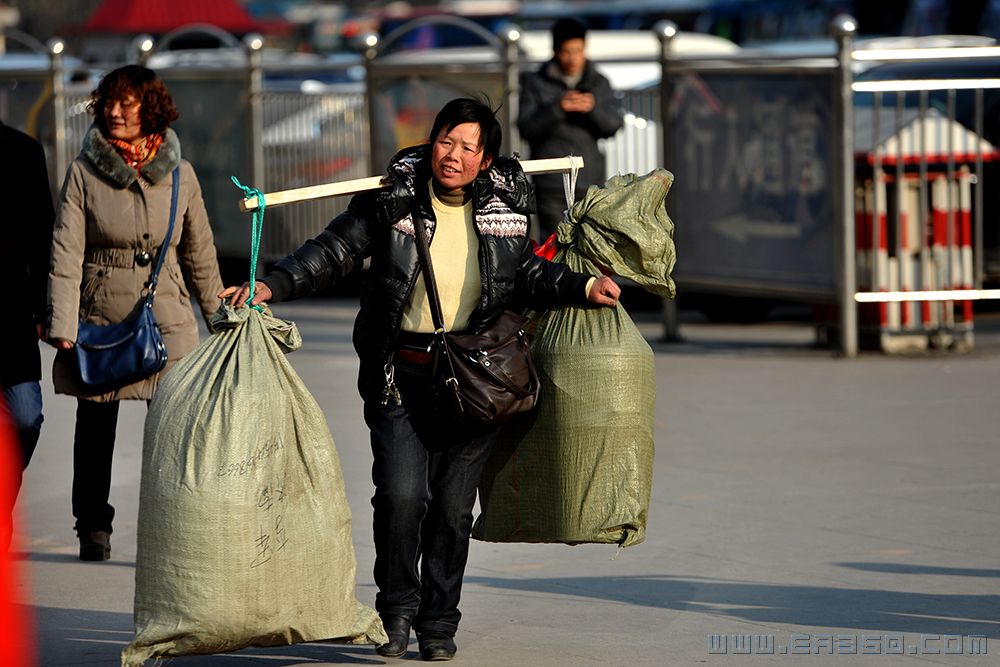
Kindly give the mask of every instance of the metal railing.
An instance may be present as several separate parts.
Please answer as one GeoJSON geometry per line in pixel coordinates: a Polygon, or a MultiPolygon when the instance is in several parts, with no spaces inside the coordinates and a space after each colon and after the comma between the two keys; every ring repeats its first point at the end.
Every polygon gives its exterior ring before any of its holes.
{"type": "Polygon", "coordinates": [[[971,345],[972,300],[1000,298],[1000,290],[982,290],[986,216],[998,232],[996,174],[984,169],[984,162],[997,160],[997,149],[984,139],[984,92],[1000,87],[1000,48],[971,47],[913,50],[855,48],[855,20],[841,15],[830,26],[838,47],[833,57],[785,57],[747,53],[707,60],[676,59],[669,56],[670,29],[665,31],[661,99],[675,102],[660,117],[665,119],[664,163],[676,166],[695,193],[686,192],[681,178],[670,201],[679,220],[678,284],[762,296],[793,296],[836,305],[840,351],[846,356],[857,355],[860,333],[873,334],[883,350],[892,349],[891,341],[907,338],[960,347],[971,345]],[[993,73],[946,79],[898,75],[893,81],[876,81],[874,64],[925,61],[945,58],[991,64],[993,73]],[[757,150],[748,169],[735,174],[741,188],[726,188],[733,158],[747,159],[746,151],[705,167],[726,132],[742,133],[757,150]],[[816,237],[823,237],[822,251],[807,264],[831,261],[814,285],[808,266],[801,266],[786,285],[780,275],[792,268],[803,253],[811,253],[816,237]],[[685,116],[691,107],[683,101],[683,86],[704,98],[702,115],[685,116]],[[733,95],[732,89],[765,81],[758,94],[733,95]],[[745,117],[770,113],[770,118],[745,132],[745,117]],[[811,185],[825,187],[825,207],[810,193],[811,185]],[[807,233],[796,227],[802,213],[812,213],[807,233]],[[735,248],[726,235],[745,241],[756,233],[758,241],[735,248]],[[723,228],[720,212],[731,209],[734,223],[723,228]],[[781,173],[790,178],[784,188],[768,175],[781,173]],[[966,113],[960,118],[955,103],[964,94],[966,113]],[[695,269],[683,266],[684,253],[693,254],[695,269]],[[928,102],[928,96],[940,96],[940,113],[928,102]],[[738,208],[717,202],[740,196],[738,208]],[[783,98],[781,88],[791,81],[796,89],[783,98]],[[778,147],[782,141],[795,144],[784,156],[778,147]],[[874,102],[866,107],[862,94],[873,92],[874,102]],[[693,230],[707,212],[707,228],[693,230]],[[827,87],[812,92],[816,80],[827,87]],[[731,113],[729,123],[714,120],[731,113]]]}
{"type": "MultiPolygon", "coordinates": [[[[946,312],[958,302],[999,296],[982,290],[984,229],[996,224],[997,188],[988,184],[993,149],[984,143],[983,94],[999,86],[998,79],[858,81],[853,72],[876,63],[926,59],[926,53],[855,50],[853,19],[839,16],[832,27],[837,39],[836,55],[798,58],[755,53],[695,58],[679,57],[672,48],[677,28],[666,22],[654,29],[662,47],[658,57],[628,61],[660,64],[660,85],[622,93],[626,124],[616,136],[603,142],[609,174],[665,167],[678,175],[667,206],[678,223],[679,262],[676,276],[681,287],[824,302],[837,306],[840,350],[846,357],[857,354],[859,328],[924,331],[953,325],[946,312]],[[938,317],[920,321],[911,308],[884,303],[945,303],[938,317]],[[974,110],[972,123],[958,123],[956,105],[970,95],[974,110]],[[926,140],[941,131],[940,159],[930,159],[926,146],[906,143],[926,140]],[[882,303],[873,323],[864,309],[859,327],[858,303],[882,303]],[[943,201],[944,223],[934,228],[935,203],[943,201]],[[873,94],[872,110],[858,106],[859,95],[873,94]],[[885,215],[885,225],[865,223],[867,200],[877,223],[885,215]],[[950,130],[927,130],[935,122],[950,130]]],[[[409,57],[383,59],[378,40],[369,41],[367,58],[348,63],[270,64],[253,35],[246,39],[235,63],[220,67],[218,60],[156,67],[169,85],[183,116],[176,126],[186,155],[196,166],[222,256],[246,257],[249,231],[228,176],[274,191],[377,174],[392,141],[408,142],[423,118],[410,123],[387,114],[393,96],[465,93],[486,85],[504,100],[505,150],[520,150],[516,119],[519,73],[538,64],[527,60],[517,50],[515,29],[487,43],[491,56],[463,62],[419,62],[409,57]],[[328,79],[367,62],[365,83],[311,82],[312,72],[328,79]],[[277,83],[283,71],[296,81],[294,87],[277,83]],[[397,134],[380,149],[387,127],[397,134]]],[[[55,191],[91,120],[85,109],[94,80],[76,84],[70,76],[75,67],[56,39],[47,46],[48,67],[0,70],[0,112],[7,122],[35,134],[47,146],[55,191]]],[[[261,251],[266,260],[282,257],[318,231],[347,204],[341,197],[270,212],[261,251]]],[[[965,47],[951,55],[998,62],[1000,50],[965,47]]],[[[667,337],[676,334],[676,314],[666,311],[667,337]]],[[[143,59],[156,54],[150,40],[136,40],[144,44],[143,59]]],[[[428,110],[440,106],[428,97],[428,110]]]]}
{"type": "Polygon", "coordinates": [[[863,75],[851,83],[852,94],[865,104],[856,104],[857,122],[855,201],[860,265],[856,276],[861,289],[852,296],[862,309],[862,325],[879,334],[883,350],[908,339],[925,345],[928,338],[936,344],[972,347],[973,300],[1000,298],[1000,290],[983,290],[986,213],[997,231],[996,164],[1000,151],[985,138],[984,93],[1000,88],[999,68],[991,66],[1000,60],[1000,47],[971,47],[931,49],[861,50],[853,52],[854,62],[926,70],[952,63],[950,79],[924,71],[876,79],[863,75]],[[975,73],[963,78],[955,62],[975,73]]]}
{"type": "MultiPolygon", "coordinates": [[[[263,148],[264,182],[269,190],[284,190],[337,181],[359,178],[369,175],[367,155],[369,131],[363,91],[353,88],[324,87],[307,94],[300,92],[265,93],[262,100],[265,122],[261,141],[263,148]]],[[[347,205],[343,198],[306,202],[297,206],[279,208],[268,212],[268,224],[264,227],[262,243],[268,257],[274,258],[286,255],[320,231],[324,225],[347,205]]]]}

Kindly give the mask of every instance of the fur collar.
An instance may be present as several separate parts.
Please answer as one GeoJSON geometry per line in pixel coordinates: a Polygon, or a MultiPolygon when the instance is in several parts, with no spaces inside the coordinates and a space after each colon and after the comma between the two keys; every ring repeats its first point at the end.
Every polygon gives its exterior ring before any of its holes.
{"type": "MultiPolygon", "coordinates": [[[[127,165],[112,145],[106,140],[97,126],[92,124],[83,141],[82,153],[101,175],[114,184],[122,188],[129,187],[138,177],[136,170],[127,165]]],[[[162,144],[153,159],[138,170],[144,178],[154,184],[159,182],[176,168],[180,162],[181,154],[179,141],[173,130],[168,128],[162,144]]]]}

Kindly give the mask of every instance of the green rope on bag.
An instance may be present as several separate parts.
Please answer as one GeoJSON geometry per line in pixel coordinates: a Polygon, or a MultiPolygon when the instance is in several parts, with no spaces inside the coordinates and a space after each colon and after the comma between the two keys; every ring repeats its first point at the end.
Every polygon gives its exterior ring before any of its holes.
{"type": "MultiPolygon", "coordinates": [[[[256,277],[256,269],[258,260],[259,248],[261,241],[263,222],[266,205],[264,194],[258,189],[241,184],[235,176],[231,176],[232,182],[243,191],[246,199],[253,197],[257,198],[258,205],[252,214],[251,252],[250,277],[249,281],[250,293],[245,303],[249,305],[254,297],[256,277]]],[[[264,310],[261,305],[249,306],[260,312],[264,310]]]]}

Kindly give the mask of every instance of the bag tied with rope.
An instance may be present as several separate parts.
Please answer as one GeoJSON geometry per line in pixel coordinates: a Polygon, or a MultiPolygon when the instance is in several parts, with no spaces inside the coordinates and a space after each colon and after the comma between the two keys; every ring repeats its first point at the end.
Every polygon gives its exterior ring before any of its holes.
{"type": "MultiPolygon", "coordinates": [[[[531,347],[541,383],[540,402],[535,415],[503,425],[498,442],[486,464],[478,491],[482,510],[473,527],[473,538],[496,542],[612,543],[627,547],[644,541],[653,473],[656,382],[652,350],[620,303],[616,308],[562,307],[541,315],[531,347]]],[[[674,263],[673,225],[663,204],[673,178],[669,172],[657,170],[642,178],[631,174],[610,179],[603,188],[592,186],[582,200],[570,206],[565,222],[559,226],[555,261],[564,262],[573,270],[599,276],[604,268],[666,298],[675,294],[670,274],[674,263]]]]}
{"type": "MultiPolygon", "coordinates": [[[[139,667],[150,658],[230,652],[249,646],[274,646],[324,640],[356,644],[380,644],[388,641],[376,612],[355,598],[356,563],[351,528],[352,522],[339,457],[324,414],[285,356],[302,344],[295,324],[275,318],[265,307],[231,309],[225,301],[210,322],[215,333],[179,362],[161,383],[149,407],[144,432],[135,581],[135,639],[122,651],[122,667],[139,667]]],[[[259,246],[260,216],[255,216],[253,254],[259,246]]]]}

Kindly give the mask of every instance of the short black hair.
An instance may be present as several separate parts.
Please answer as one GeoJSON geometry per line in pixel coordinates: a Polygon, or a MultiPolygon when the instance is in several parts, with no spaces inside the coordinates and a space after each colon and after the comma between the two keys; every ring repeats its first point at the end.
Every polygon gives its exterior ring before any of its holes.
{"type": "Polygon", "coordinates": [[[493,109],[488,102],[470,98],[457,98],[448,102],[438,113],[433,123],[429,137],[429,141],[433,143],[442,131],[449,131],[456,126],[466,123],[477,123],[480,128],[480,144],[483,149],[483,158],[495,158],[499,155],[502,138],[502,128],[496,117],[497,109],[493,109]]]}
{"type": "Polygon", "coordinates": [[[552,39],[553,51],[557,50],[566,41],[573,39],[585,39],[587,31],[586,25],[576,18],[566,17],[556,21],[552,27],[552,39]]]}

